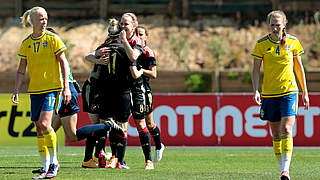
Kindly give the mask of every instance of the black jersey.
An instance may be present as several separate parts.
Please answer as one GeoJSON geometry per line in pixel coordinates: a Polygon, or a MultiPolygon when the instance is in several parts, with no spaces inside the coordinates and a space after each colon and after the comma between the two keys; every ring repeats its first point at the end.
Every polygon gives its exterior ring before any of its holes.
{"type": "MultiPolygon", "coordinates": [[[[156,66],[156,63],[155,54],[153,50],[147,46],[146,45],[143,49],[143,52],[139,57],[137,61],[138,68],[139,67],[149,70],[150,66],[156,66]]],[[[149,80],[150,78],[148,76],[142,75],[142,78],[145,84],[145,85],[149,87],[149,80]]]]}
{"type": "Polygon", "coordinates": [[[107,47],[111,49],[110,53],[109,62],[107,65],[96,65],[96,77],[98,77],[100,82],[104,82],[103,85],[104,87],[107,86],[110,88],[117,90],[129,90],[130,87],[131,77],[130,69],[129,68],[132,63],[129,59],[125,51],[123,44],[120,43],[116,41],[113,41],[113,42],[99,46],[98,49],[102,48],[103,47],[107,47]]]}

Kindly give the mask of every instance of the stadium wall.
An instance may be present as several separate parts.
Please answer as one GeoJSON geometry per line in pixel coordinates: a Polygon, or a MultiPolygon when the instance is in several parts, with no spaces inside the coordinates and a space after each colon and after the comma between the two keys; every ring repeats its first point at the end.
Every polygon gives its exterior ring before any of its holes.
{"type": "Polygon", "coordinates": [[[140,15],[155,14],[161,14],[175,16],[180,16],[187,18],[195,15],[208,14],[235,14],[236,17],[241,18],[241,13],[252,18],[259,18],[259,15],[266,13],[273,9],[281,9],[292,12],[300,11],[301,12],[317,11],[320,5],[320,1],[316,0],[272,0],[268,1],[264,0],[218,0],[166,0],[112,0],[39,0],[0,0],[0,17],[20,17],[24,11],[35,6],[42,6],[48,10],[49,16],[54,17],[67,18],[65,17],[78,18],[105,18],[110,15],[118,15],[127,12],[133,12],[140,15]]]}
{"type": "MultiPolygon", "coordinates": [[[[272,146],[272,140],[271,133],[266,121],[259,120],[259,106],[255,105],[252,99],[252,94],[244,93],[219,93],[197,94],[176,93],[172,94],[154,94],[154,120],[161,130],[163,142],[168,146],[272,146]]],[[[10,94],[1,94],[0,99],[0,119],[1,123],[0,132],[0,145],[36,145],[36,139],[31,137],[36,136],[35,129],[32,125],[30,119],[30,107],[27,95],[21,95],[21,104],[17,105],[13,105],[10,101],[10,94]]],[[[320,128],[320,93],[310,93],[310,107],[309,111],[304,110],[300,95],[297,120],[293,130],[294,142],[294,146],[320,146],[320,131],[317,130],[320,128]]],[[[130,119],[128,129],[128,146],[140,146],[138,133],[131,118],[130,119]]],[[[78,127],[90,124],[88,114],[81,111],[78,115],[78,127]]],[[[84,145],[84,141],[73,143],[63,139],[63,130],[59,130],[59,143],[69,146],[80,146],[84,145]]],[[[81,96],[78,104],[82,107],[81,96]]]]}
{"type": "MultiPolygon", "coordinates": [[[[220,71],[217,77],[215,72],[204,72],[182,71],[161,71],[161,70],[157,72],[157,79],[151,79],[151,85],[153,92],[158,93],[177,93],[190,92],[186,83],[187,78],[191,75],[197,74],[201,75],[205,74],[211,76],[210,80],[205,82],[208,89],[203,89],[202,92],[252,92],[251,77],[251,72],[229,71],[220,71]]],[[[14,89],[15,79],[16,73],[10,72],[1,72],[0,81],[0,93],[10,93],[14,89]]],[[[309,92],[320,92],[320,72],[306,72],[307,85],[309,92]]],[[[82,87],[83,83],[89,77],[89,73],[73,73],[74,77],[82,87]]],[[[27,86],[29,81],[27,76],[25,76],[20,90],[21,93],[27,93],[27,86]]],[[[262,80],[262,75],[260,79],[262,80]]]]}

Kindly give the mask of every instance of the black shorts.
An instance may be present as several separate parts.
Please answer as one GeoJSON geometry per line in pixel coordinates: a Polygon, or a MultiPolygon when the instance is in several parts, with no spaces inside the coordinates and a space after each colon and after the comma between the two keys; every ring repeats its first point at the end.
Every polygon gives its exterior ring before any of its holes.
{"type": "Polygon", "coordinates": [[[80,108],[78,106],[78,93],[74,86],[75,85],[71,82],[69,82],[69,87],[71,92],[71,96],[72,96],[70,101],[66,106],[62,101],[61,106],[58,112],[59,116],[62,117],[70,116],[79,112],[80,110],[80,108]]]}
{"type": "Polygon", "coordinates": [[[131,104],[131,100],[130,91],[110,91],[106,89],[102,90],[101,95],[99,99],[99,106],[100,104],[99,111],[98,115],[99,114],[101,119],[105,119],[111,117],[113,117],[116,121],[121,122],[128,122],[128,120],[131,114],[131,108],[130,110],[131,104]]]}
{"type": "Polygon", "coordinates": [[[94,114],[97,114],[99,111],[99,106],[98,102],[99,96],[98,91],[96,86],[92,83],[87,80],[86,80],[83,85],[82,90],[82,95],[83,107],[83,111],[86,112],[94,114]]]}
{"type": "Polygon", "coordinates": [[[145,89],[143,84],[136,84],[138,85],[134,85],[132,89],[132,102],[131,107],[132,111],[132,115],[134,119],[144,119],[145,117],[145,89]]]}
{"type": "Polygon", "coordinates": [[[146,108],[145,115],[148,115],[153,112],[153,98],[152,91],[146,91],[145,95],[146,99],[146,103],[145,104],[146,108]]]}

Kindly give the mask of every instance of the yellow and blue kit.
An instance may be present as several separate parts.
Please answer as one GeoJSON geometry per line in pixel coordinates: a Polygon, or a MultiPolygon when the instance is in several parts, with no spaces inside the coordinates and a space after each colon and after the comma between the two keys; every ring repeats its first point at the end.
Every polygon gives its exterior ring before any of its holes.
{"type": "Polygon", "coordinates": [[[262,95],[262,103],[260,111],[260,118],[263,120],[268,120],[272,122],[280,121],[281,117],[288,116],[295,116],[297,112],[298,98],[298,87],[295,79],[294,70],[294,65],[293,58],[301,55],[304,51],[300,43],[296,37],[290,35],[286,35],[286,45],[283,47],[280,43],[280,41],[273,41],[269,34],[261,39],[257,42],[251,55],[257,59],[263,61],[264,76],[263,80],[261,97],[262,95]]]}
{"type": "Polygon", "coordinates": [[[263,61],[263,65],[264,75],[261,95],[266,98],[271,97],[278,97],[290,94],[294,94],[298,93],[298,87],[295,80],[295,76],[293,70],[294,63],[293,62],[293,56],[299,56],[305,52],[297,38],[291,35],[286,35],[286,39],[287,41],[285,47],[281,46],[280,41],[273,41],[269,34],[261,39],[257,41],[257,42],[251,55],[257,59],[263,61]]]}
{"type": "Polygon", "coordinates": [[[19,50],[18,55],[19,58],[27,60],[27,66],[30,78],[28,90],[28,94],[40,94],[57,91],[62,91],[63,87],[63,82],[60,65],[59,61],[56,59],[56,55],[66,50],[66,47],[60,38],[55,34],[47,30],[43,35],[38,38],[34,38],[31,33],[22,43],[19,50]]]}

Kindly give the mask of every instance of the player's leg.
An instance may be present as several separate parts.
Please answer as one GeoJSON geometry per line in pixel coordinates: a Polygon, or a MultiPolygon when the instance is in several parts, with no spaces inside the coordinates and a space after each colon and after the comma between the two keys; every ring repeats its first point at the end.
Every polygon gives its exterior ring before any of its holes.
{"type": "Polygon", "coordinates": [[[280,132],[280,121],[276,121],[278,122],[269,122],[272,133],[273,139],[273,148],[276,159],[277,158],[280,170],[282,169],[282,144],[280,132]]]}
{"type": "Polygon", "coordinates": [[[99,124],[100,123],[100,119],[99,114],[93,113],[88,112],[88,115],[90,120],[92,124],[99,124]]]}
{"type": "Polygon", "coordinates": [[[34,123],[36,127],[37,134],[38,150],[43,166],[42,168],[35,170],[32,171],[32,173],[39,173],[39,176],[35,176],[38,178],[42,177],[44,178],[47,171],[48,171],[49,165],[49,153],[47,147],[45,145],[45,140],[41,130],[40,127],[37,127],[36,123],[34,123]]]}
{"type": "Polygon", "coordinates": [[[96,144],[96,138],[98,137],[94,136],[91,136],[86,139],[85,152],[84,161],[83,159],[82,166],[84,168],[97,168],[99,167],[98,164],[97,160],[92,157],[92,156],[94,149],[94,148],[96,144]]]}
{"type": "Polygon", "coordinates": [[[162,158],[163,152],[165,148],[164,144],[162,144],[161,139],[160,129],[159,128],[155,123],[153,119],[153,98],[152,93],[150,90],[146,92],[146,113],[145,118],[148,129],[155,143],[155,151],[154,160],[155,162],[159,162],[162,158]]]}
{"type": "Polygon", "coordinates": [[[136,127],[139,134],[140,143],[145,157],[145,162],[146,164],[145,169],[154,169],[153,164],[151,158],[151,143],[150,134],[146,125],[145,119],[145,105],[146,103],[144,89],[143,84],[141,87],[135,88],[132,92],[132,116],[133,116],[136,127]]]}
{"type": "Polygon", "coordinates": [[[52,128],[53,128],[56,133],[62,125],[61,120],[59,115],[55,113],[53,113],[52,122],[52,128]]]}
{"type": "Polygon", "coordinates": [[[76,134],[77,117],[77,114],[74,114],[69,116],[63,117],[61,118],[62,126],[63,126],[66,137],[72,142],[74,142],[78,141],[78,138],[76,134]]]}
{"type": "Polygon", "coordinates": [[[53,92],[49,93],[36,95],[31,95],[31,107],[32,115],[31,120],[36,121],[35,123],[38,128],[42,131],[44,138],[44,146],[46,146],[48,150],[49,154],[49,159],[50,163],[46,176],[47,177],[51,176],[55,177],[58,169],[58,164],[56,150],[56,135],[52,127],[51,126],[53,111],[58,107],[60,101],[55,99],[59,97],[57,92],[53,92]]]}
{"type": "Polygon", "coordinates": [[[298,95],[296,94],[292,94],[281,97],[281,103],[280,107],[281,115],[281,125],[280,129],[281,133],[282,149],[282,179],[290,179],[289,173],[289,169],[291,161],[293,149],[293,144],[292,131],[295,121],[297,112],[298,104],[298,95]]]}
{"type": "Polygon", "coordinates": [[[275,156],[277,159],[279,165],[280,171],[282,167],[282,150],[281,146],[282,144],[280,130],[280,122],[281,118],[280,109],[280,100],[277,96],[277,98],[262,98],[262,103],[260,112],[260,116],[261,120],[268,120],[272,132],[273,140],[273,148],[275,156]]]}
{"type": "Polygon", "coordinates": [[[117,161],[116,168],[125,169],[129,169],[129,168],[126,164],[124,160],[125,152],[126,154],[127,140],[127,128],[128,122],[117,122],[119,125],[124,130],[125,134],[125,136],[121,137],[117,132],[115,136],[116,146],[116,155],[117,161]]]}
{"type": "Polygon", "coordinates": [[[78,101],[78,93],[74,86],[74,83],[70,82],[69,83],[69,87],[71,94],[71,99],[69,103],[67,104],[62,104],[60,109],[59,110],[59,117],[61,118],[61,122],[64,129],[65,134],[70,141],[73,142],[77,141],[78,139],[76,133],[77,118],[77,114],[80,110],[77,103],[78,101]]]}

